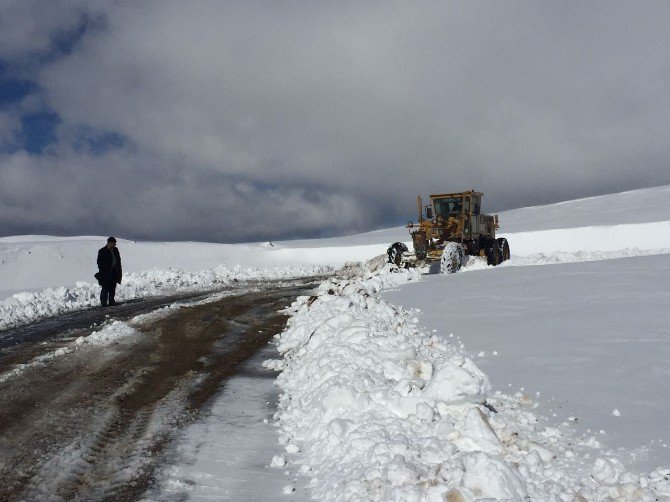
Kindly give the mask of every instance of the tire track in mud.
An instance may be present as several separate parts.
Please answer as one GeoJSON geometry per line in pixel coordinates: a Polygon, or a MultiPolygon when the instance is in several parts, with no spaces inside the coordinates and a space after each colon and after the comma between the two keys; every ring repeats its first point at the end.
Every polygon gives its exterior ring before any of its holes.
{"type": "Polygon", "coordinates": [[[306,294],[316,283],[296,280],[291,284],[179,308],[169,315],[145,324],[137,337],[127,337],[112,346],[86,348],[52,361],[43,367],[29,370],[19,378],[0,384],[0,500],[132,500],[141,497],[151,483],[154,469],[176,429],[194,419],[237,368],[283,329],[287,316],[278,312],[300,294],[306,294]]]}
{"type": "Polygon", "coordinates": [[[222,288],[160,296],[153,296],[122,301],[113,306],[105,308],[98,306],[62,313],[54,317],[50,317],[25,325],[0,330],[0,372],[5,367],[22,362],[43,351],[42,344],[55,348],[82,333],[88,332],[103,323],[111,316],[117,319],[124,320],[140,314],[151,312],[158,308],[177,302],[190,303],[205,299],[215,293],[222,292],[238,293],[262,286],[266,287],[272,283],[280,287],[284,280],[255,281],[234,282],[233,286],[222,288]]]}

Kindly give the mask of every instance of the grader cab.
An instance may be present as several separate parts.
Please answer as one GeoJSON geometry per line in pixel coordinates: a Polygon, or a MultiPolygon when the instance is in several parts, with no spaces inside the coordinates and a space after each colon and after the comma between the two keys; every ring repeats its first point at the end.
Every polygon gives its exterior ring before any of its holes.
{"type": "Polygon", "coordinates": [[[499,227],[498,216],[481,213],[481,201],[484,193],[471,190],[465,192],[447,193],[430,195],[430,204],[424,206],[421,196],[417,197],[418,209],[418,223],[410,221],[407,225],[411,235],[413,246],[411,253],[402,242],[393,243],[387,250],[389,261],[399,266],[412,266],[427,262],[439,261],[442,273],[452,273],[459,270],[466,256],[485,256],[489,265],[497,265],[510,257],[509,244],[505,238],[496,238],[496,231],[499,227]]]}

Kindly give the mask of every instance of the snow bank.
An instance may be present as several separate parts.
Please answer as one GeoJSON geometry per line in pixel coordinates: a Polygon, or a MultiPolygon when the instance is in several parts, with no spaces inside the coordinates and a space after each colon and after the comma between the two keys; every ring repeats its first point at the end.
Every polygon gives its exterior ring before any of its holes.
{"type": "Polygon", "coordinates": [[[302,464],[300,472],[310,475],[312,495],[319,500],[474,500],[488,498],[502,500],[573,500],[580,497],[590,501],[611,498],[651,500],[670,496],[669,471],[658,471],[642,477],[627,473],[613,460],[598,457],[591,445],[577,445],[567,429],[540,426],[531,400],[521,394],[510,396],[492,392],[488,378],[458,346],[417,329],[417,313],[389,304],[380,298],[379,291],[419,279],[418,271],[399,271],[388,268],[360,279],[324,282],[315,296],[299,298],[288,310],[292,315],[284,332],[275,338],[282,359],[267,361],[266,366],[281,370],[277,383],[282,392],[276,416],[288,463],[302,464]]]}
{"type": "MultiPolygon", "coordinates": [[[[156,268],[160,270],[177,269],[192,273],[213,269],[221,265],[236,266],[247,268],[299,267],[304,265],[341,267],[347,261],[368,259],[385,252],[387,245],[385,236],[377,236],[377,242],[368,242],[373,238],[352,237],[307,241],[293,241],[268,243],[226,244],[189,242],[139,242],[117,239],[122,258],[124,273],[138,273],[156,268]]],[[[105,237],[77,237],[22,236],[0,238],[0,300],[19,292],[39,290],[49,287],[73,287],[77,281],[90,282],[97,269],[95,261],[98,249],[105,243],[105,237]]],[[[408,238],[407,231],[403,229],[403,238],[408,238]]]]}
{"type": "Polygon", "coordinates": [[[596,252],[600,253],[615,252],[633,248],[644,250],[656,250],[660,253],[670,249],[670,221],[659,221],[661,222],[586,227],[510,233],[500,233],[499,235],[508,239],[512,252],[511,256],[561,252],[581,253],[596,252]]]}
{"type": "MultiPolygon", "coordinates": [[[[187,292],[205,291],[226,286],[238,281],[279,279],[311,276],[333,272],[330,267],[316,266],[277,267],[269,269],[233,267],[223,265],[196,273],[178,269],[163,270],[155,269],[124,275],[123,283],[117,287],[116,298],[118,302],[142,297],[187,292]]],[[[69,311],[99,305],[100,287],[96,284],[78,282],[74,288],[47,288],[41,291],[17,293],[0,303],[0,330],[27,323],[69,311]]]]}

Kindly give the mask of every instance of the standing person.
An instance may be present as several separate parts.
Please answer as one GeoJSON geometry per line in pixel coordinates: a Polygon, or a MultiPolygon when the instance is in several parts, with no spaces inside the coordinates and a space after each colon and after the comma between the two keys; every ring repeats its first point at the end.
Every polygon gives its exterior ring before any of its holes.
{"type": "Polygon", "coordinates": [[[101,304],[104,308],[108,305],[112,306],[116,304],[114,297],[115,293],[116,285],[121,283],[122,275],[121,257],[119,251],[116,247],[116,239],[113,237],[108,237],[106,245],[98,251],[97,263],[99,271],[96,275],[99,283],[102,288],[100,298],[101,304]]]}

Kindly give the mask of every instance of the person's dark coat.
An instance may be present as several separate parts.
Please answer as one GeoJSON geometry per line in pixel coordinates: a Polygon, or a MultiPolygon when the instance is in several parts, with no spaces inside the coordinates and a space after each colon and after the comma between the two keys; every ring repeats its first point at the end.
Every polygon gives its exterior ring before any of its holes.
{"type": "Polygon", "coordinates": [[[98,251],[97,263],[98,267],[98,274],[95,275],[100,285],[104,287],[109,285],[120,284],[122,277],[122,270],[120,254],[117,248],[115,247],[110,250],[106,245],[98,251]],[[115,257],[115,266],[112,267],[113,260],[112,257],[113,252],[115,257]]]}

